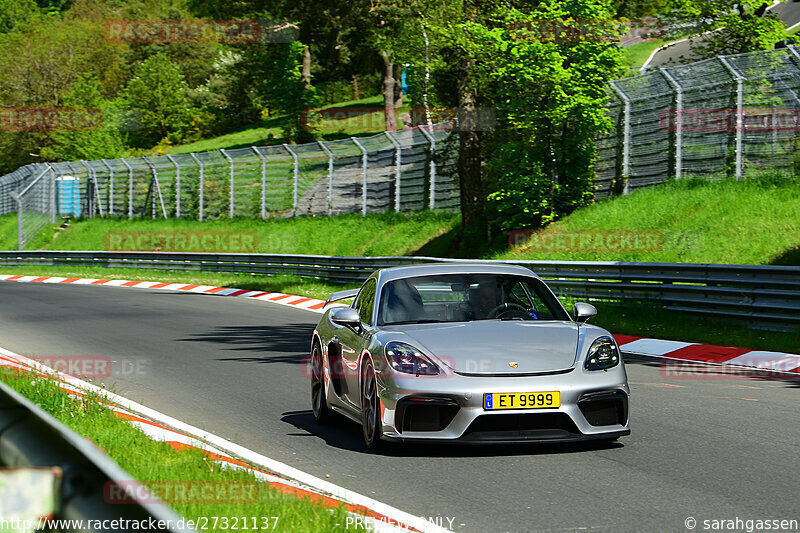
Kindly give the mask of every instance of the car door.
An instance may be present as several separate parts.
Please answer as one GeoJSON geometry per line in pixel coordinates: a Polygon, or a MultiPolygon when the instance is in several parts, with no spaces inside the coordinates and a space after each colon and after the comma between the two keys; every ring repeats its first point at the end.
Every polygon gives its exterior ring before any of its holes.
{"type": "Polygon", "coordinates": [[[339,343],[341,348],[342,370],[344,381],[344,397],[356,407],[360,407],[359,358],[363,350],[368,346],[371,336],[372,310],[373,311],[377,284],[375,279],[370,279],[363,285],[352,306],[359,312],[363,326],[357,331],[350,328],[343,328],[339,335],[339,343]]]}

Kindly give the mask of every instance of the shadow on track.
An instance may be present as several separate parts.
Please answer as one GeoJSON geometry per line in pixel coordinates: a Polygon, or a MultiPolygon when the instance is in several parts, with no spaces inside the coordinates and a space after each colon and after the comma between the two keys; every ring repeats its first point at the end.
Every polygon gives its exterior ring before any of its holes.
{"type": "Polygon", "coordinates": [[[387,443],[383,450],[376,452],[369,451],[363,443],[360,425],[343,417],[337,417],[334,424],[321,427],[314,419],[311,410],[284,412],[280,420],[292,425],[304,433],[289,434],[293,436],[305,436],[312,435],[322,439],[329,446],[340,449],[370,455],[381,455],[393,457],[495,457],[522,455],[546,455],[618,449],[625,445],[621,442],[592,441],[575,443],[527,444],[466,445],[454,443],[433,444],[429,443],[387,443]]]}
{"type": "Polygon", "coordinates": [[[303,364],[308,357],[311,337],[314,329],[314,325],[304,324],[288,324],[284,325],[235,326],[220,326],[210,332],[194,334],[189,338],[177,339],[184,342],[198,342],[219,344],[221,349],[236,351],[261,352],[262,356],[218,358],[222,361],[233,361],[257,363],[282,363],[303,364]]]}

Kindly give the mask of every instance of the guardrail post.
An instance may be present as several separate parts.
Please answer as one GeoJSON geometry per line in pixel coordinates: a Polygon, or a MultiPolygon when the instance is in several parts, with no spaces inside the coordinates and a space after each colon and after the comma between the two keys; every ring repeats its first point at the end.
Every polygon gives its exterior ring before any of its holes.
{"type": "Polygon", "coordinates": [[[430,152],[431,150],[429,166],[430,164],[430,188],[429,209],[435,209],[436,176],[436,165],[435,161],[436,151],[436,142],[434,138],[425,128],[425,126],[419,126],[419,129],[428,140],[430,144],[430,152]]]}
{"type": "Polygon", "coordinates": [[[299,159],[297,153],[287,144],[283,144],[283,147],[292,155],[294,164],[293,171],[293,207],[292,216],[296,216],[299,200],[299,159]]]}
{"type": "Polygon", "coordinates": [[[199,221],[203,221],[204,217],[204,165],[194,152],[189,155],[196,161],[198,165],[200,170],[199,179],[199,221]]]}
{"type": "Polygon", "coordinates": [[[129,172],[128,191],[128,218],[131,219],[133,218],[133,169],[125,158],[119,160],[127,167],[129,172]]]}
{"type": "Polygon", "coordinates": [[[682,175],[682,153],[683,105],[683,92],[680,83],[662,66],[659,70],[673,88],[675,92],[676,105],[675,126],[675,179],[681,179],[682,175]]]}
{"type": "Polygon", "coordinates": [[[253,146],[252,149],[254,151],[261,161],[261,218],[264,219],[266,218],[266,165],[267,161],[265,157],[256,146],[253,146]]]}
{"type": "Polygon", "coordinates": [[[176,218],[181,218],[181,168],[179,163],[174,158],[172,155],[165,156],[172,162],[176,169],[176,218]]]}
{"type": "Polygon", "coordinates": [[[114,172],[113,168],[106,159],[100,159],[109,170],[109,214],[114,216],[114,172]]]}
{"type": "Polygon", "coordinates": [[[629,194],[630,159],[631,145],[631,103],[630,99],[627,95],[618,85],[614,80],[610,84],[611,86],[623,101],[623,153],[622,172],[624,184],[623,194],[629,194]]]}
{"type": "Polygon", "coordinates": [[[390,131],[384,132],[386,136],[392,143],[395,149],[395,163],[396,167],[395,172],[395,211],[399,212],[401,208],[401,145],[390,131]]]}
{"type": "Polygon", "coordinates": [[[354,137],[350,138],[362,152],[362,216],[367,215],[367,199],[368,197],[367,192],[368,182],[367,178],[368,168],[368,153],[364,146],[354,137]]]}
{"type": "Polygon", "coordinates": [[[736,122],[735,155],[735,177],[742,180],[743,174],[743,118],[744,112],[743,108],[744,86],[743,88],[744,78],[732,64],[728,60],[725,56],[720,56],[720,60],[725,67],[731,74],[736,81],[737,85],[737,99],[736,122]]]}
{"type": "Polygon", "coordinates": [[[322,141],[318,141],[319,146],[327,153],[328,157],[328,216],[331,216],[333,213],[333,180],[334,160],[334,156],[332,152],[322,141]]]}
{"type": "Polygon", "coordinates": [[[230,168],[230,197],[229,218],[233,219],[235,208],[235,164],[233,159],[224,148],[219,151],[229,160],[230,168]]]}

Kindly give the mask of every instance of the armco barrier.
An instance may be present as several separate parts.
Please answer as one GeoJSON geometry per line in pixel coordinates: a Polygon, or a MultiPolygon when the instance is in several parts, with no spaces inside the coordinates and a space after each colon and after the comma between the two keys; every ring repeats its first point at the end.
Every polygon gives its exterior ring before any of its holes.
{"type": "Polygon", "coordinates": [[[407,264],[438,262],[507,263],[522,265],[538,273],[558,294],[581,298],[613,300],[625,302],[647,300],[655,302],[667,309],[692,313],[744,319],[756,326],[800,327],[800,267],[662,263],[519,261],[492,261],[445,259],[429,257],[350,257],[274,254],[213,254],[197,253],[27,251],[23,252],[0,252],[0,266],[58,266],[128,268],[180,271],[198,271],[271,275],[284,274],[318,278],[337,283],[357,283],[364,280],[374,269],[407,264]]]}
{"type": "Polygon", "coordinates": [[[91,527],[84,531],[96,531],[91,524],[107,521],[131,521],[146,522],[151,519],[154,523],[173,524],[172,528],[163,531],[193,531],[173,527],[180,523],[180,517],[164,504],[138,501],[125,505],[117,505],[108,502],[104,496],[104,488],[108,482],[132,483],[133,479],[94,445],[65,426],[31,402],[0,382],[0,466],[17,468],[30,467],[60,467],[62,474],[57,501],[58,505],[54,519],[82,521],[91,527]]]}

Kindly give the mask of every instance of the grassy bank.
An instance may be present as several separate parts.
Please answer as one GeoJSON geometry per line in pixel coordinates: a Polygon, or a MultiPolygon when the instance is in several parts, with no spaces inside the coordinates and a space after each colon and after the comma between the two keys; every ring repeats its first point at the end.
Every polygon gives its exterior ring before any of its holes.
{"type": "MultiPolygon", "coordinates": [[[[246,219],[199,221],[183,219],[156,220],[111,218],[73,221],[66,229],[59,230],[49,227],[36,237],[29,249],[77,250],[123,250],[200,251],[211,253],[240,252],[369,256],[386,255],[409,255],[433,239],[455,228],[459,221],[458,215],[450,212],[428,211],[408,215],[393,213],[371,214],[364,217],[360,215],[343,215],[335,217],[299,217],[292,219],[246,219]],[[239,244],[229,239],[215,240],[198,250],[182,250],[169,247],[167,241],[152,238],[154,233],[167,233],[171,232],[224,232],[229,235],[240,234],[239,244]],[[120,236],[120,240],[111,241],[110,235],[120,236]],[[147,236],[144,240],[137,239],[141,235],[147,236]]],[[[15,216],[0,217],[0,245],[7,250],[16,249],[16,233],[15,216]]]]}
{"type": "MultiPolygon", "coordinates": [[[[309,500],[281,493],[264,483],[259,482],[248,472],[223,469],[208,462],[203,451],[190,449],[176,450],[168,444],[154,441],[138,429],[118,418],[91,397],[75,398],[68,395],[48,379],[32,379],[28,373],[19,373],[7,368],[0,368],[0,378],[11,387],[30,399],[67,426],[94,443],[137,480],[148,486],[177,512],[189,520],[196,520],[200,517],[258,517],[278,517],[276,531],[344,531],[346,514],[342,509],[329,510],[309,500]],[[165,490],[187,487],[197,490],[204,486],[218,488],[222,486],[230,487],[230,494],[241,494],[246,497],[228,497],[219,501],[187,502],[189,498],[169,499],[165,490]]],[[[226,531],[220,527],[213,529],[209,521],[209,530],[226,531]]],[[[240,521],[238,529],[246,529],[240,521]]],[[[276,522],[271,518],[270,526],[276,522]]]]}
{"type": "Polygon", "coordinates": [[[560,221],[550,225],[527,243],[517,248],[496,253],[493,257],[507,259],[586,260],[744,264],[773,264],[800,265],[800,181],[767,177],[742,181],[680,180],[637,191],[632,194],[597,203],[577,211],[560,221]],[[603,239],[603,232],[623,232],[635,238],[639,234],[643,245],[623,250],[610,246],[603,239]],[[578,242],[584,233],[592,237],[590,245],[571,247],[572,239],[578,242]],[[648,245],[647,236],[656,237],[657,245],[648,245]],[[562,243],[558,243],[554,237],[562,233],[562,243]]]}

